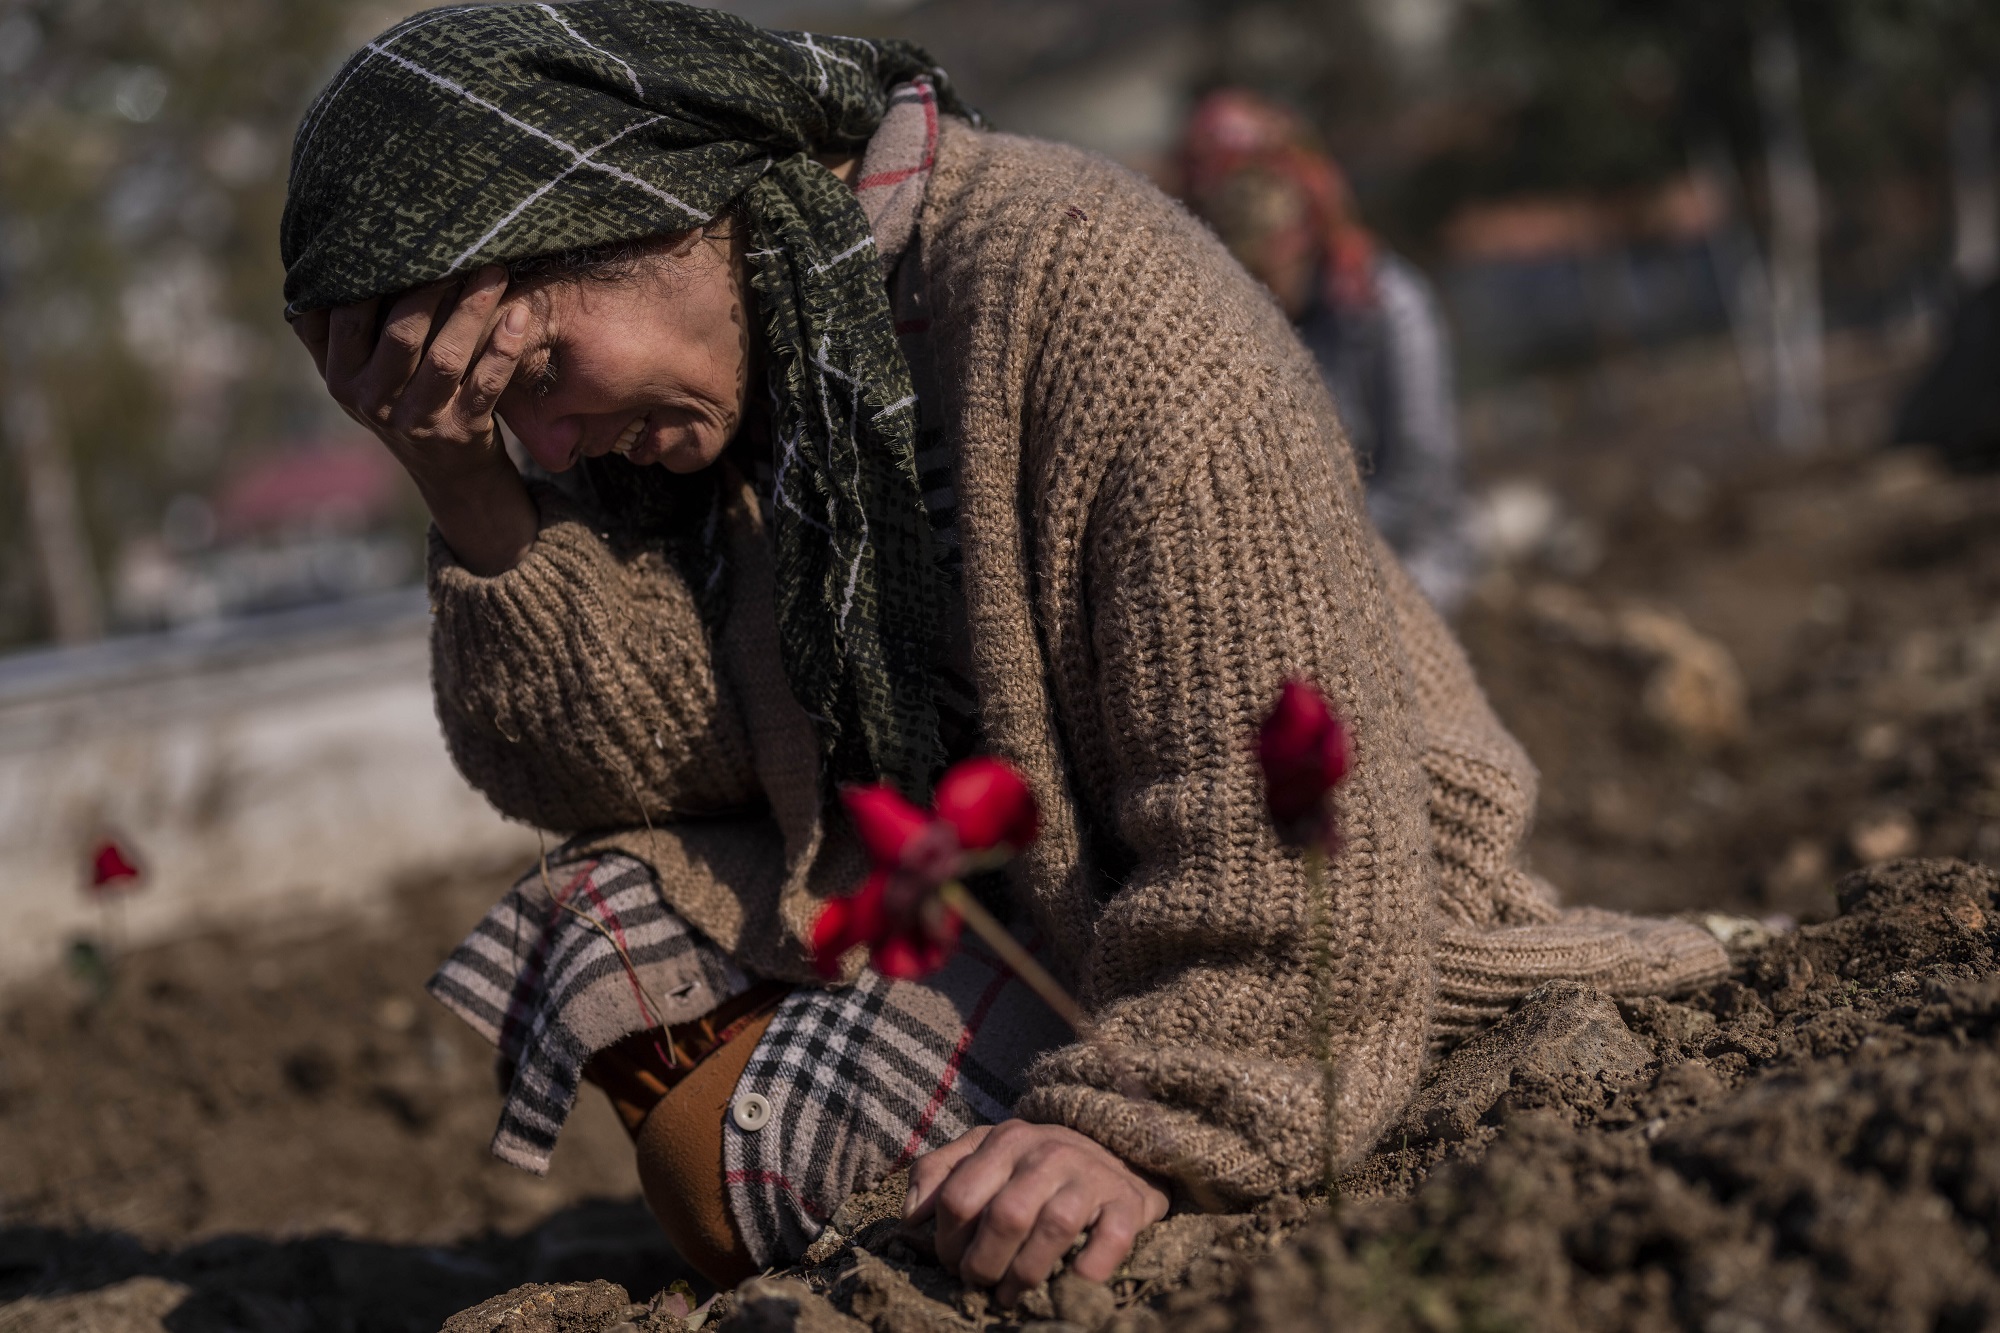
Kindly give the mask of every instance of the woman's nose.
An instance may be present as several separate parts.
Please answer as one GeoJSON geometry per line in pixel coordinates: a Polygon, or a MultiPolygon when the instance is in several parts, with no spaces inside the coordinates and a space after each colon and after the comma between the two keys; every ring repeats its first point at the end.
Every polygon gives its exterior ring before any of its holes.
{"type": "Polygon", "coordinates": [[[506,423],[536,464],[551,473],[563,472],[574,464],[578,455],[582,431],[582,421],[574,415],[545,415],[538,413],[506,413],[506,423]]]}

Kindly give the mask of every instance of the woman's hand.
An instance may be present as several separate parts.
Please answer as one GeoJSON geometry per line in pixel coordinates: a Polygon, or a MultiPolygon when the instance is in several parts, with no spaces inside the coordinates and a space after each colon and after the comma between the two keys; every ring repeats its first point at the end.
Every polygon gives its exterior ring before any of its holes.
{"type": "Polygon", "coordinates": [[[504,303],[505,269],[489,265],[462,286],[443,281],[393,297],[378,338],[376,331],[382,300],[305,313],[293,327],[312,355],[332,397],[348,415],[375,434],[412,475],[447,543],[470,572],[488,577],[511,569],[536,536],[537,516],[533,502],[501,443],[492,412],[525,348],[530,312],[522,301],[504,303]]]}
{"type": "Polygon", "coordinates": [[[1086,1231],[1090,1238],[1070,1268],[1092,1281],[1106,1281],[1129,1254],[1138,1231],[1166,1215],[1168,1196],[1096,1141],[1069,1128],[1011,1120],[996,1126],[982,1126],[915,1161],[904,1216],[910,1225],[936,1217],[936,1254],[945,1267],[970,1285],[994,1285],[1001,1306],[1012,1306],[1026,1290],[1041,1282],[1086,1231]]]}

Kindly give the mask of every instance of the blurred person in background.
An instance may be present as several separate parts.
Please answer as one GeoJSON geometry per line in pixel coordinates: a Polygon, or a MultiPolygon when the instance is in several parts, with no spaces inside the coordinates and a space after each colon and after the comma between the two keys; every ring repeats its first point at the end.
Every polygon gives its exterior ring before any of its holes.
{"type": "Polygon", "coordinates": [[[1935,446],[1952,466],[1967,471],[2000,471],[2000,279],[1967,294],[1954,313],[1943,345],[1901,404],[1891,436],[1896,443],[1935,446]]]}
{"type": "Polygon", "coordinates": [[[1468,537],[1449,338],[1432,286],[1415,267],[1385,248],[1356,216],[1351,192],[1336,162],[1313,146],[1299,117],[1247,90],[1222,89],[1205,96],[1190,116],[1179,151],[1182,191],[1191,208],[1213,227],[1238,261],[1271,291],[1320,367],[1366,481],[1369,513],[1425,593],[1447,614],[1456,608],[1473,573],[1475,555],[1468,537]]]}
{"type": "Polygon", "coordinates": [[[1363,1154],[1409,1099],[1424,1059],[1555,975],[1584,977],[1618,994],[1667,993],[1721,974],[1725,955],[1698,927],[1560,906],[1520,862],[1535,774],[1488,707],[1455,640],[1372,528],[1332,402],[1286,321],[1210,234],[1141,177],[1077,149],[985,131],[924,54],[902,43],[763,30],[726,14],[648,0],[436,9],[396,25],[349,60],[299,126],[282,233],[288,312],[334,398],[404,464],[428,503],[436,710],[456,764],[504,814],[570,839],[522,878],[437,973],[432,993],[497,1044],[506,1096],[493,1151],[541,1172],[584,1080],[601,1087],[633,1135],[644,1194],[681,1252],[719,1284],[796,1259],[849,1194],[909,1165],[907,1212],[951,1270],[1013,1302],[1087,1236],[1071,1268],[1104,1280],[1176,1190],[1217,1205],[1308,1187],[1363,1154]],[[884,976],[852,949],[831,986],[815,966],[814,919],[869,866],[837,790],[882,781],[923,799],[949,763],[998,754],[1023,772],[1042,811],[1042,835],[986,892],[1071,986],[1091,1021],[1080,1041],[990,955],[968,945],[931,976],[884,976]],[[1348,725],[1353,761],[1324,891],[1270,825],[1251,734],[1290,676],[1316,678],[1348,725]],[[497,421],[536,467],[516,469],[497,421]]]}

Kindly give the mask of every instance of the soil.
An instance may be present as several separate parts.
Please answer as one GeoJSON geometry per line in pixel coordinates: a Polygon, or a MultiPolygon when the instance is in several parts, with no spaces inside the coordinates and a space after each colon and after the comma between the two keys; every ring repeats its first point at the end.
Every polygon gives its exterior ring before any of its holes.
{"type": "MultiPolygon", "coordinates": [[[[1461,630],[1497,708],[1543,768],[1543,813],[1531,854],[1569,898],[1635,910],[1730,912],[1736,973],[1700,995],[1617,1005],[1573,986],[1551,986],[1437,1065],[1401,1123],[1328,1201],[1282,1199],[1249,1216],[1176,1215],[1152,1230],[1111,1287],[1062,1278],[1008,1313],[962,1291],[895,1228],[896,1182],[851,1202],[804,1266],[744,1286],[708,1311],[709,1326],[894,1331],[1041,1324],[1044,1331],[1316,1326],[1395,1329],[1970,1329],[2000,1326],[2000,1276],[1989,1236],[2000,1222],[2000,883],[1973,862],[2000,863],[2000,478],[1956,476],[1923,452],[1861,450],[1887,417],[1889,376],[1864,369],[1844,377],[1834,417],[1851,438],[1813,460],[1774,459],[1696,407],[1705,390],[1656,378],[1514,412],[1516,447],[1499,409],[1474,420],[1483,489],[1532,496],[1542,515],[1460,615],[1461,630]]],[[[600,1100],[586,1097],[545,1182],[486,1158],[498,1100],[482,1045],[420,995],[421,978],[503,886],[498,876],[410,888],[392,918],[289,941],[252,935],[180,941],[0,999],[0,1330],[421,1329],[682,1329],[687,1299],[664,1289],[683,1274],[635,1198],[628,1146],[600,1100]]]]}
{"type": "Polygon", "coordinates": [[[1544,791],[1531,852],[1539,867],[1572,898],[1648,913],[1703,908],[1813,920],[1831,914],[1830,884],[1841,871],[1890,856],[1938,855],[2000,863],[2000,478],[1953,475],[1921,452],[1769,464],[1714,482],[1699,514],[1663,512],[1644,475],[1620,477],[1626,494],[1597,500],[1593,522],[1614,536],[1592,574],[1572,581],[1529,567],[1489,578],[1461,618],[1460,628],[1495,706],[1541,767],[1544,791]],[[1594,644],[1574,631],[1575,607],[1610,615],[1665,611],[1726,654],[1741,681],[1748,717],[1729,735],[1646,706],[1656,659],[1594,644]]]}
{"type": "Polygon", "coordinates": [[[628,1140],[602,1098],[584,1100],[545,1180],[500,1164],[485,1151],[500,1107],[489,1047],[422,993],[423,979],[506,885],[502,875],[408,888],[390,916],[312,937],[226,936],[186,940],[116,958],[111,971],[55,976],[0,1003],[0,1330],[65,1329],[174,1330],[436,1330],[452,1312],[527,1280],[606,1277],[647,1295],[684,1274],[636,1195],[628,1140]]]}

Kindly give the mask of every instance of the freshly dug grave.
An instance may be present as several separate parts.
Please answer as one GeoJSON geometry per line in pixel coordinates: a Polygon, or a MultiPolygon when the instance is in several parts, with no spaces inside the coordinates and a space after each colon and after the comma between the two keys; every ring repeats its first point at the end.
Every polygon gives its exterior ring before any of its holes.
{"type": "Polygon", "coordinates": [[[1312,1316],[1360,1329],[1739,1330],[1970,1330],[2000,1326],[2000,1259],[1991,1248],[2000,1190],[2000,875],[1959,861],[1903,861],[1851,874],[1837,886],[1842,916],[1782,938],[1742,959],[1735,977],[1684,1003],[1646,1001],[1622,1007],[1550,991],[1440,1067],[1408,1127],[1436,1132],[1363,1168],[1385,1192],[1421,1180],[1409,1198],[1353,1202],[1314,1222],[1278,1254],[1237,1281],[1226,1303],[1189,1313],[1179,1327],[1289,1328],[1312,1316]],[[1631,1078],[1622,1069],[1650,1056],[1631,1078]]]}
{"type": "MultiPolygon", "coordinates": [[[[1382,1149],[1348,1176],[1335,1203],[1280,1199],[1247,1216],[1176,1215],[1144,1235],[1129,1265],[1106,1287],[1064,1275],[1007,1312],[958,1287],[896,1222],[902,1180],[850,1203],[798,1269],[758,1279],[719,1299],[706,1325],[730,1333],[791,1329],[908,1333],[1037,1328],[1043,1333],[1205,1333],[1227,1329],[1490,1330],[1973,1330],[2000,1326],[2000,1265],[1991,1247],[2000,1199],[2000,874],[1962,861],[1897,861],[1850,874],[1836,886],[1841,915],[1744,951],[1732,976],[1697,996],[1616,1004],[1575,983],[1551,983],[1439,1064],[1382,1149]]],[[[676,1311],[628,1305],[621,1290],[601,1285],[521,1289],[453,1319],[447,1333],[685,1329],[676,1311]]]]}

